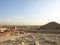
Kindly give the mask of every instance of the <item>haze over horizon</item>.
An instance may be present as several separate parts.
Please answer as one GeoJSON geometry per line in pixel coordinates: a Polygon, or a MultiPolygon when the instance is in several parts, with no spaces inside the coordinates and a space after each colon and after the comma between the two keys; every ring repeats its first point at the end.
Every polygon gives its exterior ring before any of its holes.
{"type": "Polygon", "coordinates": [[[46,23],[54,21],[60,23],[60,0],[0,0],[0,24],[5,24],[9,25],[7,24],[20,25],[39,25],[46,24],[46,23]]]}

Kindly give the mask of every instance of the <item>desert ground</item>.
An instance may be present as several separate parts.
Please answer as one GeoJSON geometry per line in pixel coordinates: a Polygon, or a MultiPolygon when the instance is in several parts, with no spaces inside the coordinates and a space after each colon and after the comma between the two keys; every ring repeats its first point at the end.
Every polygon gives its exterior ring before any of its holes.
{"type": "MultiPolygon", "coordinates": [[[[0,45],[60,45],[60,34],[58,33],[57,34],[55,30],[55,33],[54,30],[48,30],[50,31],[46,30],[39,30],[40,26],[0,26],[1,30],[5,28],[8,28],[6,30],[2,31],[0,31],[0,45]]],[[[58,32],[60,31],[56,31],[58,32]]]]}

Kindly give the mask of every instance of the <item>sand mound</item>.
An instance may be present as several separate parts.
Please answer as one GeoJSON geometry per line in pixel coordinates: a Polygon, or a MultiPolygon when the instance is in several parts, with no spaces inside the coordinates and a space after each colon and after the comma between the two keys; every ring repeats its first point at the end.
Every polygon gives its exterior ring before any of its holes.
{"type": "Polygon", "coordinates": [[[44,29],[51,30],[55,30],[60,29],[60,24],[59,24],[55,22],[51,22],[47,24],[40,27],[40,29],[44,29]]]}

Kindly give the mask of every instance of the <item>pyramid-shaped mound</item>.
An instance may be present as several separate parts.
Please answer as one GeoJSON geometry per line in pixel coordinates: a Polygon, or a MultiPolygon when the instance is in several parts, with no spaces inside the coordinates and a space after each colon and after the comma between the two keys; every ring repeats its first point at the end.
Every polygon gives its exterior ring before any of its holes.
{"type": "Polygon", "coordinates": [[[60,29],[60,24],[59,24],[55,22],[51,22],[47,24],[40,27],[40,29],[44,29],[51,30],[55,30],[60,29]]]}

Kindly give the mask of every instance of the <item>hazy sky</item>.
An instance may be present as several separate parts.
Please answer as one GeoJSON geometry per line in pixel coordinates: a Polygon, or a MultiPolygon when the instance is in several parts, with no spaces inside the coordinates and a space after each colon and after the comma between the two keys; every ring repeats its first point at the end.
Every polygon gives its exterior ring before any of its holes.
{"type": "Polygon", "coordinates": [[[27,24],[25,25],[30,24],[28,25],[32,24],[30,25],[34,24],[32,25],[38,25],[47,23],[51,21],[55,21],[59,23],[60,23],[60,0],[0,0],[0,24],[24,24],[22,25],[27,24]]]}

